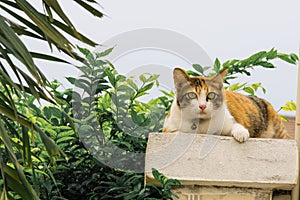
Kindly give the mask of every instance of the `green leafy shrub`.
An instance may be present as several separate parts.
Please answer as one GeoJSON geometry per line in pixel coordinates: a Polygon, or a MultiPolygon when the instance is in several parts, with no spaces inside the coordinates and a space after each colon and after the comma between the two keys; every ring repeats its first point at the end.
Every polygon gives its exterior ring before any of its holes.
{"type": "Polygon", "coordinates": [[[58,91],[59,83],[53,82],[51,86],[52,92],[59,103],[59,107],[52,105],[43,107],[39,112],[37,119],[43,121],[42,128],[57,144],[64,157],[58,157],[52,161],[52,165],[45,168],[45,175],[40,189],[41,199],[148,199],[170,199],[173,194],[169,190],[169,193],[156,193],[166,188],[157,186],[144,186],[144,155],[147,141],[148,133],[161,130],[164,117],[171,103],[171,94],[154,99],[146,103],[139,101],[138,98],[144,95],[157,84],[157,75],[144,74],[140,76],[141,85],[136,84],[132,78],[128,78],[117,73],[112,64],[102,59],[110,50],[93,55],[87,49],[80,49],[87,59],[86,65],[78,67],[83,74],[78,78],[68,77],[68,81],[73,84],[76,89],[72,90],[68,89],[63,92],[58,91]],[[127,170],[139,171],[138,174],[127,170]]]}
{"type": "Polygon", "coordinates": [[[102,57],[112,50],[110,49],[104,52],[93,54],[86,49],[79,49],[86,56],[87,60],[86,65],[78,67],[82,73],[76,80],[70,76],[68,79],[75,87],[73,94],[72,110],[74,120],[81,140],[93,155],[99,160],[115,168],[124,169],[142,172],[144,168],[144,155],[148,134],[151,132],[156,132],[161,130],[164,118],[172,99],[163,96],[146,102],[139,101],[139,98],[147,94],[158,83],[157,79],[159,75],[143,74],[139,76],[140,86],[130,77],[121,76],[110,62],[104,61],[102,57]]]}
{"type": "MultiPolygon", "coordinates": [[[[297,55],[293,53],[289,54],[280,53],[273,48],[268,51],[261,51],[254,54],[247,58],[240,60],[236,59],[225,61],[222,65],[219,60],[220,59],[215,59],[213,66],[206,66],[204,67],[199,64],[193,64],[192,66],[194,70],[192,71],[188,71],[189,74],[198,76],[199,75],[210,76],[220,72],[225,69],[229,69],[224,81],[228,85],[230,81],[237,78],[236,74],[243,74],[251,77],[251,70],[255,67],[272,68],[276,68],[274,64],[271,62],[275,59],[279,59],[290,64],[295,65],[299,59],[297,55]]],[[[232,90],[240,90],[244,91],[248,95],[254,96],[256,92],[260,89],[266,94],[266,90],[261,83],[251,83],[253,84],[245,83],[237,83],[225,87],[225,89],[232,90]]]]}
{"type": "Polygon", "coordinates": [[[178,198],[178,195],[173,193],[171,189],[172,189],[173,186],[177,185],[177,186],[181,184],[178,180],[174,179],[170,179],[168,178],[157,170],[156,169],[152,169],[152,172],[153,176],[158,183],[159,185],[159,187],[156,186],[151,183],[146,184],[148,185],[146,186],[151,187],[156,190],[156,194],[158,194],[159,198],[162,199],[172,199],[173,195],[176,198],[178,198]]]}

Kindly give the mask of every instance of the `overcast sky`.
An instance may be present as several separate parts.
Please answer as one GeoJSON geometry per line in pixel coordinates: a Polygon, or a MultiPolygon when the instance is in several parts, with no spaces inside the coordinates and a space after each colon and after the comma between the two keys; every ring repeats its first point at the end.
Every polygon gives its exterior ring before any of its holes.
{"type": "MultiPolygon", "coordinates": [[[[165,29],[182,35],[202,47],[208,56],[213,60],[217,57],[223,62],[227,60],[236,58],[240,59],[245,58],[254,53],[261,50],[268,50],[274,47],[279,51],[286,53],[298,53],[300,41],[300,0],[294,0],[279,1],[271,0],[228,0],[224,1],[218,0],[212,0],[208,1],[198,0],[181,1],[177,0],[154,0],[150,1],[136,0],[124,1],[126,0],[103,0],[98,2],[103,7],[102,11],[108,16],[100,20],[87,13],[80,12],[78,7],[68,1],[59,1],[63,4],[63,8],[73,21],[76,28],[97,42],[104,43],[121,34],[137,29],[148,28],[165,29]]],[[[274,106],[277,109],[288,100],[296,100],[297,80],[297,66],[290,65],[276,61],[277,69],[268,70],[266,69],[255,69],[250,79],[244,76],[239,77],[239,81],[262,82],[267,90],[267,94],[262,96],[270,101],[274,106]]],[[[62,80],[64,76],[76,75],[76,70],[72,67],[61,70],[61,66],[52,63],[50,67],[43,68],[46,74],[51,78],[62,80]]],[[[169,53],[162,53],[154,58],[160,60],[152,62],[160,64],[167,65],[170,59],[170,68],[178,66],[184,65],[182,61],[167,55],[169,53]],[[167,60],[162,61],[165,55],[167,60]]],[[[116,63],[125,66],[132,66],[137,65],[132,57],[136,56],[137,61],[141,55],[133,53],[124,57],[116,63]]],[[[149,54],[154,55],[160,53],[150,50],[142,55],[149,54]]],[[[190,67],[185,65],[184,68],[190,67]]]]}

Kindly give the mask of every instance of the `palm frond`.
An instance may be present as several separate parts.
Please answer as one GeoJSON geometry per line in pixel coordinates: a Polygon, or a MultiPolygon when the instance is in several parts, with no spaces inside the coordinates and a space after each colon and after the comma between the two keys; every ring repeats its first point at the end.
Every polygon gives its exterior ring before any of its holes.
{"type": "MultiPolygon", "coordinates": [[[[34,167],[31,163],[31,147],[28,132],[30,130],[39,136],[50,158],[60,153],[58,148],[51,138],[30,119],[19,111],[20,106],[18,102],[21,98],[25,108],[29,104],[27,98],[39,100],[42,99],[55,104],[55,100],[47,89],[49,83],[47,79],[35,62],[36,59],[42,59],[47,61],[71,64],[62,58],[30,50],[23,42],[23,37],[27,37],[34,40],[44,42],[49,45],[50,51],[54,47],[67,55],[71,58],[83,62],[83,57],[78,56],[74,50],[75,45],[70,42],[69,38],[71,37],[89,45],[94,46],[98,44],[76,30],[70,19],[64,11],[57,0],[40,0],[44,7],[44,12],[39,10],[28,1],[24,0],[0,0],[0,8],[2,12],[0,15],[0,144],[5,147],[7,158],[12,165],[3,162],[2,155],[0,153],[0,169],[2,174],[3,186],[1,192],[1,198],[6,198],[9,191],[13,191],[20,195],[22,199],[39,199],[35,188],[28,182],[35,183],[34,180],[28,181],[24,173],[24,166],[31,167],[34,174],[34,167]],[[12,141],[11,137],[17,135],[22,145],[12,141]],[[11,124],[12,122],[22,128],[15,129],[11,124]],[[22,155],[22,162],[18,160],[16,155],[22,155]]],[[[91,5],[98,5],[94,0],[83,1],[83,0],[69,1],[78,5],[86,11],[97,17],[102,17],[103,13],[91,5]]],[[[72,121],[69,116],[70,123],[72,127],[72,121]]]]}

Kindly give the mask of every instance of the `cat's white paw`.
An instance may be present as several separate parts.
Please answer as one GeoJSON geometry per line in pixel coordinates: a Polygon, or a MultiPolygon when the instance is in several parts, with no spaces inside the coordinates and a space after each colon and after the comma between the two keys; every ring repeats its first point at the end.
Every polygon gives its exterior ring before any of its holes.
{"type": "Polygon", "coordinates": [[[232,136],[239,142],[244,142],[249,138],[249,134],[248,130],[241,125],[239,124],[235,124],[232,129],[232,136]]]}

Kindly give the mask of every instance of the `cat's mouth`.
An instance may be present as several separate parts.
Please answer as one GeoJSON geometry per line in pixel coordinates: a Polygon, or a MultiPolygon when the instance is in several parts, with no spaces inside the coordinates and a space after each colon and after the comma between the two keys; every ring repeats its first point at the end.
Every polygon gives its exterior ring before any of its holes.
{"type": "Polygon", "coordinates": [[[199,116],[205,116],[209,113],[205,110],[197,109],[199,110],[194,111],[190,111],[189,110],[190,114],[194,113],[194,115],[199,116]]]}
{"type": "Polygon", "coordinates": [[[205,111],[201,110],[199,111],[200,115],[206,115],[207,113],[205,111]]]}

